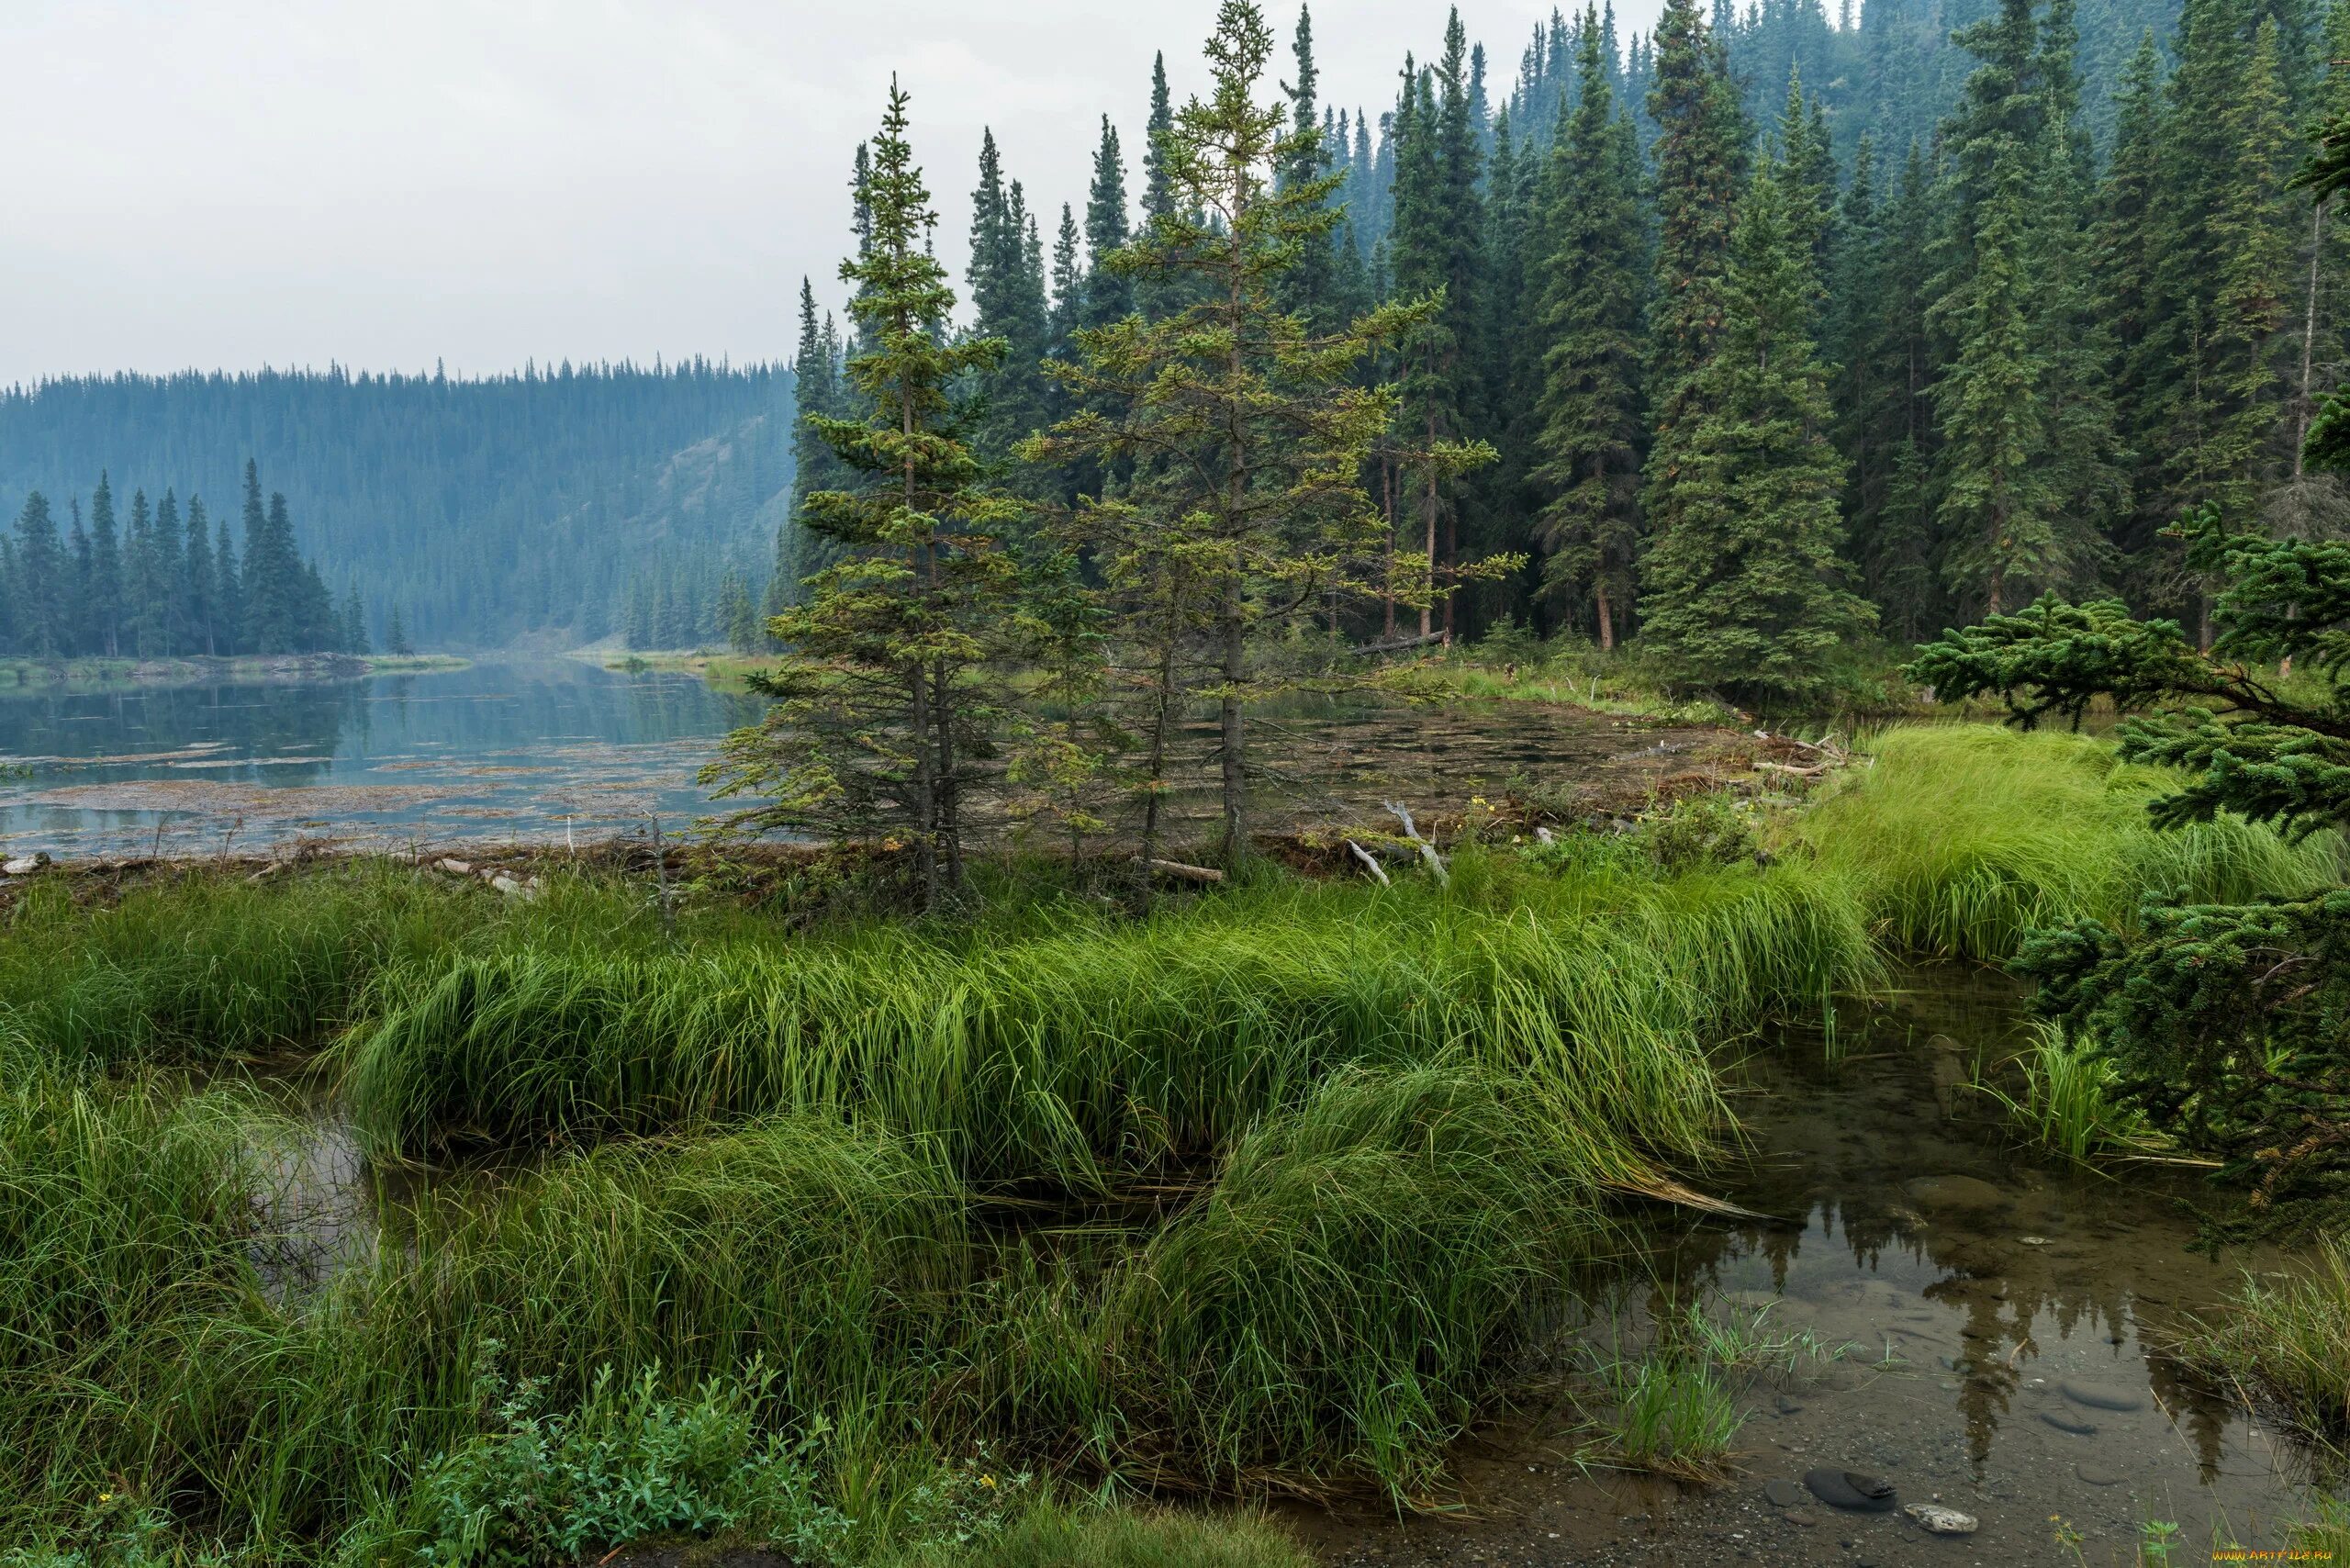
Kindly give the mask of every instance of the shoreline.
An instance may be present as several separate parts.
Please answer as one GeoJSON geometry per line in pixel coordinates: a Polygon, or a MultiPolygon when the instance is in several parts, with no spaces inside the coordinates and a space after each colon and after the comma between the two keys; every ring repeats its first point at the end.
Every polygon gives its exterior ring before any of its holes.
{"type": "Polygon", "coordinates": [[[66,659],[0,658],[0,694],[35,690],[84,691],[218,684],[250,684],[355,679],[376,674],[438,672],[469,667],[472,660],[447,655],[397,655],[311,654],[266,655],[191,655],[152,659],[90,657],[66,659]]]}

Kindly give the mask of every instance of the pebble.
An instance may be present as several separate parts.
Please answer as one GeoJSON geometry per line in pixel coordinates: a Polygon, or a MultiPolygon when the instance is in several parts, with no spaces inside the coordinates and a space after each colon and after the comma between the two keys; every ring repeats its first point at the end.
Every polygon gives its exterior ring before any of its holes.
{"type": "Polygon", "coordinates": [[[1911,1504],[1904,1511],[1929,1533],[1940,1535],[1967,1535],[1975,1532],[1980,1522],[1973,1516],[1937,1504],[1911,1504]]]}
{"type": "Polygon", "coordinates": [[[2144,1402],[2142,1396],[2130,1390],[2068,1378],[2059,1379],[2058,1387],[2064,1396],[2076,1404],[2097,1409],[2120,1412],[2134,1411],[2143,1407],[2144,1402]]]}
{"type": "Polygon", "coordinates": [[[2056,1429],[2076,1435],[2087,1436],[2096,1434],[2098,1429],[2096,1424],[2062,1411],[2043,1410],[2039,1413],[2041,1420],[2056,1429]]]}
{"type": "Polygon", "coordinates": [[[2031,1247],[2042,1247],[2050,1244],[2048,1238],[2033,1235],[2027,1235],[2019,1238],[2020,1244],[2031,1247]]]}
{"type": "Polygon", "coordinates": [[[1879,1477],[1836,1469],[1823,1468],[1807,1471],[1803,1478],[1806,1487],[1821,1501],[1832,1506],[1861,1512],[1890,1512],[1896,1504],[1894,1484],[1879,1477]]]}
{"type": "Polygon", "coordinates": [[[1804,1404],[1785,1394],[1780,1394],[1775,1398],[1774,1406],[1775,1412],[1781,1417],[1800,1413],[1805,1407],[1804,1404]]]}
{"type": "Polygon", "coordinates": [[[461,876],[467,876],[472,874],[474,868],[469,862],[451,857],[444,857],[436,863],[435,868],[448,874],[461,876]]]}
{"type": "Polygon", "coordinates": [[[1763,1484],[1764,1497],[1774,1506],[1784,1508],[1796,1506],[1805,1500],[1805,1489],[1795,1481],[1782,1478],[1772,1478],[1763,1484]]]}
{"type": "Polygon", "coordinates": [[[0,866],[0,872],[11,876],[28,875],[50,864],[50,857],[45,853],[37,853],[30,856],[9,858],[0,866]]]}
{"type": "Polygon", "coordinates": [[[2109,1486],[2122,1484],[2127,1477],[2121,1471],[2106,1466],[2085,1462],[2075,1466],[2076,1477],[2085,1484],[2096,1486],[2109,1486]]]}
{"type": "Polygon", "coordinates": [[[1815,1528],[1818,1521],[1816,1516],[1802,1510],[1787,1510],[1780,1516],[1788,1524],[1798,1528],[1807,1529],[1815,1528]]]}

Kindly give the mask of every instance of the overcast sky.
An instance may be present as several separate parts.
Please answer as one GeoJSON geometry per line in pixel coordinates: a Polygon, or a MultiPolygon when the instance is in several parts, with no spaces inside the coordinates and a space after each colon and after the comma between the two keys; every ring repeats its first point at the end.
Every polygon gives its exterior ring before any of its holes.
{"type": "MultiPolygon", "coordinates": [[[[942,209],[941,252],[959,274],[980,128],[990,125],[1049,229],[1062,201],[1081,203],[1100,114],[1110,113],[1137,161],[1152,52],[1164,47],[1178,99],[1202,84],[1198,48],[1214,19],[1215,1],[748,0],[0,0],[0,385],[68,372],[307,365],[489,372],[565,358],[789,357],[798,280],[804,272],[834,301],[852,149],[875,125],[892,70],[913,94],[914,141],[942,209]]],[[[1325,98],[1379,112],[1404,51],[1433,52],[1446,17],[1443,0],[1319,0],[1315,15],[1325,98]]],[[[1493,57],[1498,97],[1548,0],[1462,0],[1463,21],[1493,57]]],[[[1650,26],[1657,0],[1633,0],[1618,8],[1626,33],[1650,26]]],[[[1267,12],[1286,45],[1296,10],[1279,0],[1267,12]]]]}

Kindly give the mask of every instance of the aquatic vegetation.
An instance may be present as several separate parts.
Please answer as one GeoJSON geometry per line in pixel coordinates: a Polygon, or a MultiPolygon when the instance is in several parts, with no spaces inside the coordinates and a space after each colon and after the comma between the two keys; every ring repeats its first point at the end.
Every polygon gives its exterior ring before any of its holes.
{"type": "Polygon", "coordinates": [[[2307,1436],[2339,1451],[2350,1450],[2350,1242],[2330,1236],[2320,1238],[2315,1257],[2304,1271],[2285,1274],[2248,1276],[2227,1312],[2198,1325],[2183,1337],[2179,1349],[2188,1360],[2208,1374],[2231,1381],[2247,1394],[2267,1402],[2307,1436]]]}
{"type": "Polygon", "coordinates": [[[2013,1095],[1994,1080],[1979,1080],[1975,1086],[2002,1103],[2011,1122],[2032,1142],[2077,1164],[2093,1165],[2107,1158],[2156,1152],[2170,1147],[2154,1130],[2142,1111],[2126,1102],[2119,1090],[2120,1073],[2109,1058],[2093,1045],[2074,1038],[2058,1024],[2042,1020],[2032,1024],[2032,1044],[2011,1060],[2019,1089],[2013,1095]]]}
{"type": "Polygon", "coordinates": [[[2235,817],[2158,833],[2147,812],[2148,803],[2177,784],[2165,769],[2121,763],[2109,742],[2086,735],[1956,725],[1892,729],[1870,743],[1871,767],[1854,769],[1837,790],[1806,813],[1792,832],[1826,864],[1852,873],[1891,942],[1912,953],[1993,960],[2012,957],[2027,932],[2087,917],[2131,927],[2143,897],[2183,893],[2188,902],[2246,902],[2265,895],[2303,892],[2333,878],[2339,850],[2329,834],[2299,846],[2235,817]]]}

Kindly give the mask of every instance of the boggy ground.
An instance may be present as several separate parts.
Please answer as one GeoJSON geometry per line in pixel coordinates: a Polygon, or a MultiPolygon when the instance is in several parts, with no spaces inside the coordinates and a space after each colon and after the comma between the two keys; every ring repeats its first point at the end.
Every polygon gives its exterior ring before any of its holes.
{"type": "MultiPolygon", "coordinates": [[[[101,895],[39,873],[17,893],[0,960],[9,1088],[0,1105],[0,1518],[10,1533],[95,1562],[122,1533],[255,1562],[560,1561],[683,1526],[809,1561],[878,1562],[982,1549],[1003,1561],[1278,1562],[1288,1549],[1227,1531],[1126,1541],[1035,1537],[1059,1487],[1433,1505],[1487,1485],[1462,1439],[1535,1394],[1572,1402],[1577,1458],[1703,1474],[1739,1446],[1732,1394],[1773,1335],[1743,1332],[1718,1360],[1680,1311],[1622,1298],[1636,1220],[1740,1181],[1721,1153],[1740,1100],[1737,1042],[1885,983],[1887,945],[1991,958],[2027,924],[2073,913],[2124,918],[2150,879],[2234,898],[2330,874],[2329,851],[2226,826],[2154,839],[2134,812],[2151,783],[2087,743],[1949,731],[1894,734],[1811,806],[1707,796],[1539,844],[1508,822],[1462,821],[1446,884],[1404,873],[1387,890],[1273,870],[1137,907],[1079,886],[912,924],[798,886],[543,872],[534,897],[402,863],[336,863],[244,876],[123,868],[101,895]],[[319,1238],[284,1200],[324,1111],[384,1239],[301,1271],[319,1238]]],[[[1449,1541],[1428,1524],[1335,1550],[1449,1541]]]]}

